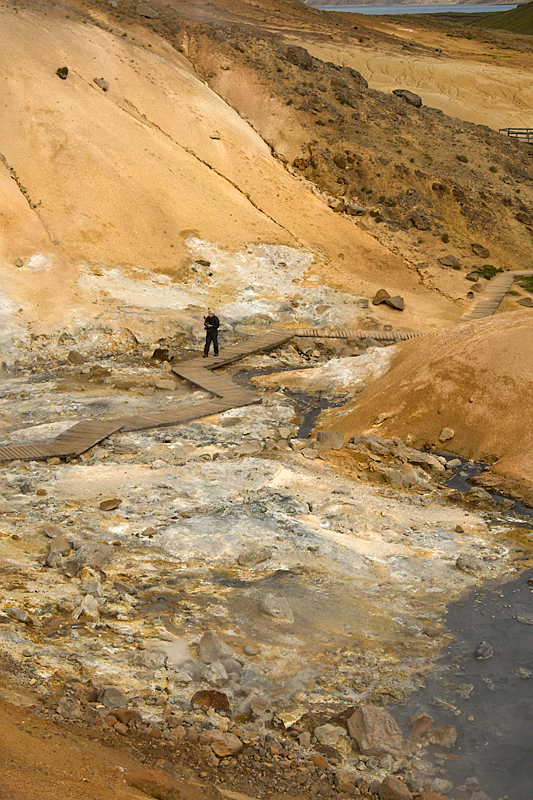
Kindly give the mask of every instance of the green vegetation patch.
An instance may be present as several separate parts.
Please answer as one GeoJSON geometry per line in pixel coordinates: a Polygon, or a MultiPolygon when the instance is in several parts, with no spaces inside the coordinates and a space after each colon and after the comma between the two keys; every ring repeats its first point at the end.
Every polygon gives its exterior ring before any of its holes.
{"type": "Polygon", "coordinates": [[[527,276],[516,279],[516,283],[524,289],[530,292],[533,292],[533,276],[527,276]]]}
{"type": "Polygon", "coordinates": [[[488,280],[492,279],[496,274],[504,272],[502,268],[496,268],[495,266],[486,264],[481,267],[477,267],[473,270],[477,273],[482,277],[488,280]]]}
{"type": "Polygon", "coordinates": [[[529,35],[533,35],[533,2],[529,2],[514,9],[500,12],[492,12],[485,15],[472,14],[476,19],[466,21],[477,26],[485,28],[504,30],[514,33],[529,35]]]}

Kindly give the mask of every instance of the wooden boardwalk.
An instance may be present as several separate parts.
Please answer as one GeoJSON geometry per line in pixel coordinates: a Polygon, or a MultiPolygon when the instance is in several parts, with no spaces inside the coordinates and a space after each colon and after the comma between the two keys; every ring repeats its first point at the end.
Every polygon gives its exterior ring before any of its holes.
{"type": "Polygon", "coordinates": [[[493,278],[481,294],[479,299],[475,306],[463,315],[459,322],[462,323],[492,315],[496,310],[514,282],[515,278],[533,276],[533,271],[510,271],[508,272],[500,273],[493,278]]]}
{"type": "MultiPolygon", "coordinates": [[[[228,348],[219,356],[198,357],[173,365],[172,370],[175,374],[214,395],[213,399],[194,404],[185,404],[165,412],[125,417],[120,419],[101,421],[84,420],[77,423],[54,439],[33,443],[0,446],[0,463],[16,460],[43,460],[55,457],[64,458],[78,456],[116,431],[134,431],[180,424],[196,419],[213,415],[232,408],[261,402],[260,395],[214,373],[216,369],[234,362],[248,355],[274,348],[296,337],[313,338],[363,339],[370,338],[380,341],[399,342],[423,335],[409,332],[341,329],[331,330],[315,328],[270,330],[228,348]]],[[[491,280],[475,306],[459,319],[461,323],[484,317],[494,313],[516,277],[533,275],[533,271],[513,271],[499,274],[491,280]]]]}
{"type": "Polygon", "coordinates": [[[249,354],[267,350],[291,340],[295,334],[291,331],[272,330],[226,349],[220,357],[196,358],[172,366],[174,373],[216,396],[215,399],[196,404],[184,405],[166,412],[125,417],[121,419],[102,421],[85,420],[74,425],[54,439],[32,443],[0,446],[0,463],[15,460],[43,460],[55,457],[73,457],[81,454],[113,433],[119,431],[134,431],[180,424],[191,420],[216,414],[228,409],[261,402],[261,396],[211,372],[215,368],[229,364],[249,354]]]}
{"type": "Polygon", "coordinates": [[[319,338],[335,338],[351,340],[352,339],[362,339],[371,338],[377,341],[389,341],[394,342],[403,341],[420,336],[423,334],[409,332],[393,331],[377,331],[341,329],[332,331],[325,329],[309,328],[307,329],[298,329],[294,331],[294,336],[300,337],[319,338]]]}

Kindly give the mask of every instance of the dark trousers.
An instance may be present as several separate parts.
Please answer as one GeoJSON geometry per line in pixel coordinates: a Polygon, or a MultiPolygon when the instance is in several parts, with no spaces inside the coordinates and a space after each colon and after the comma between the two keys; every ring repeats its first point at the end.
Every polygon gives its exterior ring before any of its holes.
{"type": "Polygon", "coordinates": [[[218,348],[218,329],[210,327],[206,329],[206,338],[204,350],[204,355],[208,355],[211,342],[213,343],[214,353],[215,356],[218,356],[219,349],[218,348]]]}

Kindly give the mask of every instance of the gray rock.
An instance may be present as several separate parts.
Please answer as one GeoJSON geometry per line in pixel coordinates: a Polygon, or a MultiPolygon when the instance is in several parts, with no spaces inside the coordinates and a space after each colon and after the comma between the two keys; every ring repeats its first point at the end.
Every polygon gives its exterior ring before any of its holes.
{"type": "Polygon", "coordinates": [[[417,95],[409,90],[403,89],[397,89],[392,92],[395,96],[399,97],[404,100],[409,104],[417,108],[421,107],[422,103],[422,99],[417,95]]]}
{"type": "Polygon", "coordinates": [[[94,596],[90,594],[86,594],[83,599],[81,604],[73,613],[73,618],[78,619],[84,617],[94,622],[98,621],[100,614],[98,602],[94,596]]]}
{"type": "Polygon", "coordinates": [[[405,305],[404,300],[401,296],[395,296],[393,297],[387,297],[384,301],[386,305],[400,311],[404,310],[405,305]]]}
{"type": "Polygon", "coordinates": [[[62,80],[66,80],[66,79],[68,75],[68,67],[64,66],[66,67],[61,67],[56,70],[56,75],[58,75],[62,80]]]}
{"type": "Polygon", "coordinates": [[[289,604],[285,598],[276,596],[269,593],[261,600],[260,609],[265,614],[281,621],[292,623],[294,622],[294,616],[289,604]]]}
{"type": "Polygon", "coordinates": [[[133,656],[132,663],[135,666],[140,666],[150,670],[155,670],[163,668],[166,662],[167,655],[160,652],[147,650],[138,652],[133,656]]]}
{"type": "Polygon", "coordinates": [[[486,642],[487,641],[483,641],[475,647],[474,655],[477,660],[486,660],[494,656],[494,651],[491,645],[486,642]]]}
{"type": "Polygon", "coordinates": [[[455,434],[454,430],[448,427],[444,427],[441,431],[439,435],[439,440],[440,442],[444,442],[448,441],[453,438],[455,434]]]}
{"type": "Polygon", "coordinates": [[[90,594],[96,598],[104,596],[103,595],[102,587],[100,581],[96,580],[86,580],[82,582],[80,589],[86,594],[90,594]]]}
{"type": "Polygon", "coordinates": [[[220,661],[224,666],[228,674],[240,675],[243,671],[243,667],[241,663],[232,657],[221,657],[220,661]]]}
{"type": "Polygon", "coordinates": [[[314,729],[314,735],[319,742],[324,745],[336,745],[339,739],[340,738],[344,738],[346,733],[344,728],[327,722],[326,724],[319,726],[314,729]]]}
{"type": "Polygon", "coordinates": [[[529,307],[529,308],[533,307],[533,299],[530,297],[523,297],[518,300],[517,303],[525,307],[529,307]]]}
{"type": "Polygon", "coordinates": [[[319,454],[317,450],[316,450],[311,447],[306,447],[300,451],[301,455],[305,458],[309,460],[313,460],[317,458],[319,454]]]}
{"type": "Polygon", "coordinates": [[[311,736],[310,732],[306,731],[303,731],[298,737],[298,741],[301,747],[305,748],[310,746],[311,742],[311,736]]]}
{"type": "Polygon", "coordinates": [[[410,221],[415,228],[422,231],[429,230],[431,226],[430,221],[428,218],[420,214],[414,213],[409,218],[410,221]]]}
{"type": "Polygon", "coordinates": [[[14,260],[14,262],[15,266],[20,267],[24,266],[23,265],[23,263],[22,259],[18,258],[14,260]]]}
{"type": "Polygon", "coordinates": [[[200,679],[202,672],[202,665],[199,664],[191,659],[188,659],[180,665],[182,669],[189,673],[193,679],[198,680],[200,679]]]}
{"type": "Polygon", "coordinates": [[[228,675],[224,665],[221,661],[215,661],[206,666],[202,673],[203,679],[213,686],[222,686],[228,679],[228,675]]]}
{"type": "Polygon", "coordinates": [[[481,500],[486,501],[492,501],[492,496],[486,490],[481,487],[471,487],[468,493],[468,497],[475,497],[481,500]]]}
{"type": "Polygon", "coordinates": [[[134,596],[137,594],[137,590],[134,586],[130,584],[126,584],[119,581],[113,581],[113,587],[121,596],[126,595],[134,596]]]}
{"type": "Polygon", "coordinates": [[[367,209],[363,207],[357,206],[353,204],[347,203],[349,204],[345,204],[345,213],[352,216],[357,216],[365,214],[367,211],[367,209]]]}
{"type": "Polygon", "coordinates": [[[154,9],[146,4],[142,3],[138,3],[135,10],[137,14],[146,18],[153,19],[157,18],[161,15],[154,9]]]}
{"type": "Polygon", "coordinates": [[[449,469],[456,469],[461,467],[462,463],[460,459],[457,458],[449,460],[446,464],[446,468],[449,469]]]}
{"type": "Polygon", "coordinates": [[[109,709],[123,708],[128,706],[128,700],[121,690],[113,686],[105,686],[98,693],[98,702],[102,704],[109,709]]]}
{"type": "Polygon", "coordinates": [[[471,574],[478,574],[484,572],[484,567],[481,561],[473,555],[467,554],[460,554],[456,561],[456,567],[461,571],[471,574]]]}
{"type": "Polygon", "coordinates": [[[67,358],[70,363],[74,365],[78,365],[80,366],[85,364],[85,359],[82,354],[75,350],[71,350],[68,354],[67,358]]]}
{"type": "Polygon", "coordinates": [[[374,755],[378,756],[387,752],[393,756],[399,756],[402,750],[403,741],[401,730],[393,717],[383,709],[373,706],[360,706],[347,721],[348,732],[356,742],[360,752],[365,755],[374,755]]]}
{"type": "Polygon", "coordinates": [[[77,550],[75,560],[79,567],[87,565],[94,565],[103,568],[109,564],[114,554],[114,548],[110,545],[99,543],[88,543],[83,545],[77,550]]]}
{"type": "Polygon", "coordinates": [[[63,717],[69,719],[79,719],[83,717],[80,701],[72,697],[65,696],[60,699],[57,706],[57,712],[63,717]]]}
{"type": "Polygon", "coordinates": [[[402,490],[405,486],[405,482],[403,477],[399,470],[391,468],[383,467],[379,467],[376,471],[376,473],[382,476],[384,480],[396,490],[402,490]]]}
{"type": "Polygon", "coordinates": [[[469,273],[465,276],[467,280],[471,281],[472,282],[478,282],[480,278],[480,274],[474,271],[469,273]]]}
{"type": "Polygon", "coordinates": [[[484,259],[489,257],[490,253],[489,249],[478,243],[472,243],[471,246],[472,252],[477,256],[484,259]]]}
{"type": "Polygon", "coordinates": [[[272,548],[267,546],[267,547],[250,548],[243,553],[239,554],[237,561],[240,566],[253,566],[257,564],[262,563],[272,558],[273,551],[272,548]]]}
{"type": "Polygon", "coordinates": [[[109,82],[102,78],[94,78],[93,81],[95,84],[105,92],[107,92],[109,88],[109,82]]]}
{"type": "Polygon", "coordinates": [[[61,560],[63,556],[67,556],[70,552],[71,548],[70,544],[66,537],[61,535],[54,537],[50,543],[47,555],[45,561],[45,565],[51,567],[55,567],[61,560]]]}
{"type": "Polygon", "coordinates": [[[460,266],[460,262],[454,255],[450,254],[438,259],[439,263],[444,266],[456,267],[460,266]]]}
{"type": "Polygon", "coordinates": [[[224,656],[232,656],[233,652],[229,646],[222,642],[215,631],[208,631],[203,634],[200,640],[198,647],[198,651],[200,659],[207,664],[214,662],[224,656]]]}
{"type": "Polygon", "coordinates": [[[16,607],[9,607],[4,610],[4,614],[11,618],[15,619],[20,622],[26,623],[30,621],[30,616],[28,612],[23,609],[16,607]]]}
{"type": "Polygon", "coordinates": [[[338,432],[329,430],[322,430],[317,433],[317,441],[321,444],[323,444],[327,447],[334,450],[341,450],[344,445],[345,441],[344,435],[338,432]]]}
{"type": "Polygon", "coordinates": [[[296,66],[306,70],[311,70],[313,67],[313,59],[309,52],[304,47],[289,45],[286,50],[286,57],[289,62],[296,66]]]}

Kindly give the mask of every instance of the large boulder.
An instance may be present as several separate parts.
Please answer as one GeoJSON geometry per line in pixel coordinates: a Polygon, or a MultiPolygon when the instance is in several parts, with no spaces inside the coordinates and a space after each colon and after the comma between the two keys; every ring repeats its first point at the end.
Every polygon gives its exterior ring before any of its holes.
{"type": "Polygon", "coordinates": [[[365,755],[374,755],[378,756],[387,753],[395,757],[401,754],[403,742],[402,732],[394,718],[386,710],[373,706],[361,706],[355,710],[353,714],[347,721],[348,732],[356,742],[360,752],[365,755]]]}
{"type": "Polygon", "coordinates": [[[407,102],[407,103],[416,107],[421,107],[422,103],[422,99],[417,95],[409,90],[403,89],[396,89],[398,90],[393,90],[393,94],[407,102]]]}
{"type": "Polygon", "coordinates": [[[286,57],[288,61],[296,66],[306,70],[311,70],[313,67],[313,59],[309,52],[305,48],[298,46],[291,45],[287,47],[286,53],[286,57]]]}

